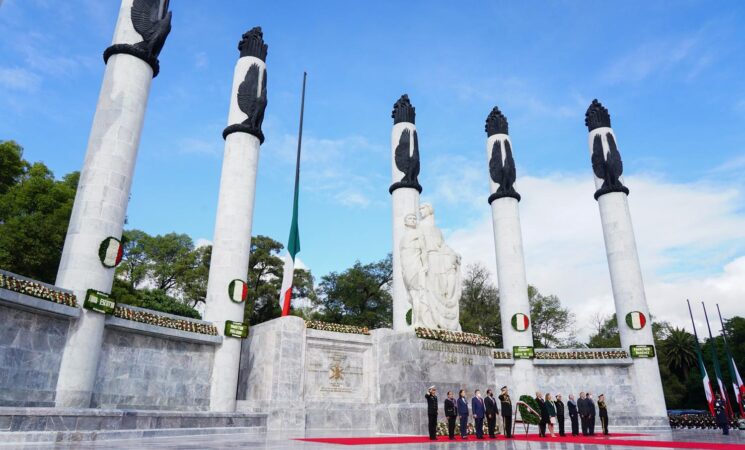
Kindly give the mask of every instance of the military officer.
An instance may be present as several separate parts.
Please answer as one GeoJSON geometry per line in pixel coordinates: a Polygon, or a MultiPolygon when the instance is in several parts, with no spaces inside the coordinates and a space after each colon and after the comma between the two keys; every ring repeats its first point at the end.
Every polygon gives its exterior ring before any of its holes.
{"type": "Polygon", "coordinates": [[[430,386],[425,394],[425,398],[427,402],[428,420],[428,424],[429,436],[430,440],[437,440],[436,431],[437,433],[438,398],[437,399],[435,386],[430,386]]]}
{"type": "Polygon", "coordinates": [[[501,393],[498,398],[499,398],[501,406],[501,414],[503,419],[504,425],[504,434],[505,438],[512,438],[512,405],[507,386],[503,386],[501,389],[501,393]]]}
{"type": "Polygon", "coordinates": [[[723,429],[723,435],[729,435],[729,420],[727,416],[727,410],[726,403],[721,397],[720,393],[716,391],[716,399],[714,405],[715,412],[717,425],[723,429]]]}

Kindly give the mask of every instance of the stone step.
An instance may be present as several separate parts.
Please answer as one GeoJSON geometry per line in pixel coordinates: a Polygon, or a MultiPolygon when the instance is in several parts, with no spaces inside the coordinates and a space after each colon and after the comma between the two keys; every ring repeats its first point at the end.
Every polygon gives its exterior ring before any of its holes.
{"type": "Polygon", "coordinates": [[[217,412],[197,411],[128,410],[37,408],[20,408],[9,407],[0,409],[0,432],[92,432],[109,431],[201,428],[266,427],[266,414],[251,412],[221,413],[217,412]]]}
{"type": "Polygon", "coordinates": [[[222,427],[200,428],[177,428],[155,429],[87,431],[43,431],[21,432],[0,432],[0,449],[7,446],[12,447],[24,444],[74,443],[78,442],[101,441],[112,442],[118,440],[124,440],[148,438],[187,437],[243,434],[249,436],[264,437],[267,429],[263,426],[255,426],[253,427],[222,427]]]}

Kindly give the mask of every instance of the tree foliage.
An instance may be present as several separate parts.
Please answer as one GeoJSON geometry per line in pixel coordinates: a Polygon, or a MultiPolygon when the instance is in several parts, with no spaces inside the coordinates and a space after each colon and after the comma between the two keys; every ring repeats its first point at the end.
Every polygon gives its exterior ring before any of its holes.
{"type": "Polygon", "coordinates": [[[314,302],[317,309],[313,316],[316,319],[325,321],[373,328],[390,327],[392,322],[392,298],[389,291],[389,286],[392,280],[392,259],[390,253],[385,259],[364,265],[358,261],[350,268],[341,273],[332,272],[322,277],[318,290],[318,296],[314,302]]]}
{"type": "Polygon", "coordinates": [[[480,264],[467,266],[463,280],[462,296],[460,302],[460,320],[462,331],[479,334],[491,338],[498,346],[502,346],[502,332],[499,301],[499,292],[496,286],[491,282],[491,275],[486,267],[480,264]]]}
{"type": "Polygon", "coordinates": [[[533,286],[528,286],[528,296],[531,310],[530,315],[532,323],[534,344],[535,347],[565,347],[575,342],[574,323],[574,315],[566,308],[562,307],[561,303],[558,297],[554,295],[544,296],[533,286]]]}
{"type": "Polygon", "coordinates": [[[64,176],[61,180],[56,180],[53,174],[44,164],[39,162],[31,164],[22,159],[22,148],[12,141],[0,142],[0,268],[48,283],[54,283],[71,212],[79,177],[78,171],[64,176]]]}

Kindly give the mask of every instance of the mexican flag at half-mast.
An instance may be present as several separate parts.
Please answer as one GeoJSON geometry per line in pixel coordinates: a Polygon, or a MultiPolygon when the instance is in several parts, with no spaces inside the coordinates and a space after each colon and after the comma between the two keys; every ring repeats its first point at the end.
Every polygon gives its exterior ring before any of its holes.
{"type": "Polygon", "coordinates": [[[743,407],[743,397],[745,389],[743,382],[729,348],[728,341],[718,303],[717,306],[718,313],[720,320],[720,324],[722,328],[722,335],[724,342],[725,350],[728,361],[728,366],[735,394],[735,399],[737,402],[738,407],[740,411],[741,417],[745,417],[745,411],[743,407]]]}
{"type": "Polygon", "coordinates": [[[717,354],[716,342],[714,341],[710,326],[708,319],[708,315],[706,311],[705,305],[702,301],[702,305],[704,312],[710,339],[710,351],[716,378],[719,393],[727,406],[728,415],[732,415],[732,410],[722,377],[720,365],[717,354]]]}
{"type": "Polygon", "coordinates": [[[282,283],[280,293],[280,305],[282,309],[282,316],[287,316],[289,313],[292,294],[294,273],[295,259],[296,255],[300,250],[300,245],[298,223],[299,178],[303,120],[304,106],[305,88],[307,73],[304,72],[301,102],[301,107],[297,154],[295,178],[293,208],[292,219],[287,247],[288,253],[284,259],[284,266],[282,283]]]}
{"type": "Polygon", "coordinates": [[[714,403],[715,397],[713,391],[712,385],[705,367],[696,329],[689,300],[687,300],[694,333],[699,370],[702,376],[703,385],[707,401],[708,407],[713,417],[715,415],[714,408],[714,403]]]}

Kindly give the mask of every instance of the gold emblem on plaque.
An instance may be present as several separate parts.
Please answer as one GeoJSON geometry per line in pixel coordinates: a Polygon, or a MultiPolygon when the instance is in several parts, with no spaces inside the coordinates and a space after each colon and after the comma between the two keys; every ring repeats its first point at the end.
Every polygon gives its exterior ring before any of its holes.
{"type": "Polygon", "coordinates": [[[344,378],[344,370],[343,368],[337,360],[334,365],[330,367],[329,372],[329,379],[337,381],[339,380],[343,380],[344,378]]]}

